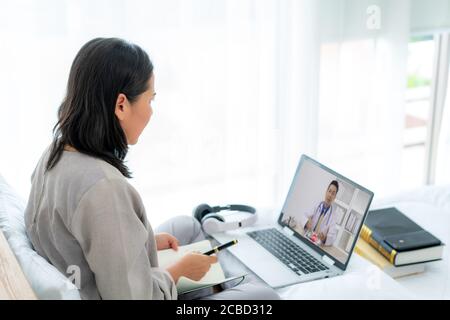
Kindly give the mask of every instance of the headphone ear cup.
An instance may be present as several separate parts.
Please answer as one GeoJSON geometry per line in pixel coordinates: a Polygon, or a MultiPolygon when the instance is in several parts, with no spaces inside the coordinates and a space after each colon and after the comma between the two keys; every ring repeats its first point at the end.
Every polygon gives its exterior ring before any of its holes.
{"type": "Polygon", "coordinates": [[[222,231],[221,228],[221,223],[224,223],[225,221],[222,217],[217,214],[213,213],[208,213],[210,214],[207,214],[202,218],[201,223],[203,229],[205,233],[210,234],[222,231]]]}
{"type": "Polygon", "coordinates": [[[204,216],[212,212],[214,210],[207,204],[201,204],[194,208],[193,213],[193,217],[201,223],[204,216]]]}

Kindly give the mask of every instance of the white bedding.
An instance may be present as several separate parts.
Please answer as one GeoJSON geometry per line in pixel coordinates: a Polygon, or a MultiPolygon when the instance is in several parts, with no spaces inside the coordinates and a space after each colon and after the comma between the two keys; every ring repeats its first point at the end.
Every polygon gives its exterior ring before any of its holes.
{"type": "MultiPolygon", "coordinates": [[[[407,299],[411,298],[434,299],[450,299],[449,259],[449,246],[445,247],[443,260],[428,264],[425,273],[418,275],[414,275],[395,280],[392,279],[368,262],[355,254],[351,258],[347,272],[343,276],[300,284],[277,290],[283,299],[407,299]]],[[[434,187],[426,187],[381,200],[373,202],[372,209],[388,206],[395,206],[423,227],[448,244],[450,236],[450,186],[436,186],[434,187]]],[[[30,278],[38,270],[29,263],[21,260],[21,255],[17,255],[25,268],[25,272],[36,292],[53,290],[53,283],[48,283],[48,278],[34,280],[30,278]],[[39,285],[42,281],[49,290],[39,285]]],[[[226,251],[221,254],[225,263],[224,269],[231,273],[240,273],[246,268],[226,251]]],[[[13,217],[9,214],[0,219],[0,227],[5,228],[9,226],[7,217],[13,217]]],[[[264,224],[270,221],[269,215],[261,213],[261,217],[265,216],[265,221],[259,221],[264,224]]],[[[3,182],[3,196],[10,195],[6,191],[6,182],[3,182]]],[[[271,211],[274,215],[276,210],[262,210],[266,213],[271,211]]],[[[70,296],[62,294],[62,298],[75,298],[70,296]]],[[[45,294],[39,298],[46,298],[45,294]]],[[[0,175],[0,188],[2,180],[0,175]]],[[[277,219],[273,215],[271,219],[277,219]]],[[[6,202],[2,201],[4,207],[6,202]]],[[[10,236],[8,241],[12,241],[10,236]]]]}
{"type": "Polygon", "coordinates": [[[442,261],[429,263],[424,273],[401,278],[396,280],[398,284],[414,295],[414,297],[422,299],[450,299],[450,281],[449,276],[450,270],[449,259],[450,217],[450,186],[432,186],[422,188],[378,201],[374,203],[374,208],[386,206],[394,205],[417,223],[439,238],[446,246],[444,250],[444,257],[442,261]]]}
{"type": "MultiPolygon", "coordinates": [[[[449,287],[450,283],[449,274],[450,270],[448,260],[450,247],[446,246],[444,253],[444,259],[441,261],[429,263],[424,273],[405,277],[394,280],[367,261],[355,254],[351,258],[348,269],[344,275],[328,279],[299,284],[277,290],[283,299],[397,299],[450,299],[449,287]]],[[[374,201],[371,208],[375,209],[394,205],[420,225],[432,233],[445,243],[449,244],[450,228],[450,186],[426,187],[384,199],[374,201]]],[[[242,270],[242,265],[232,257],[226,256],[227,270],[242,270]]],[[[271,220],[266,218],[262,223],[266,223],[271,220]]]]}

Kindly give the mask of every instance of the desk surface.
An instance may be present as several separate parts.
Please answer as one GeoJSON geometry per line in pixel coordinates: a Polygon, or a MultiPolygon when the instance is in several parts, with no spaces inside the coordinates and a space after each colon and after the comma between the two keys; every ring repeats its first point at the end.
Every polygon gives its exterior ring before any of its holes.
{"type": "Polygon", "coordinates": [[[442,190],[436,188],[426,188],[421,191],[411,193],[404,197],[394,198],[393,200],[384,202],[382,206],[395,206],[421,226],[436,236],[445,244],[443,260],[429,263],[427,263],[425,272],[396,279],[396,282],[420,299],[450,299],[450,263],[449,259],[450,253],[450,188],[442,190]],[[445,194],[445,198],[440,196],[445,194]]]}
{"type": "Polygon", "coordinates": [[[0,231],[0,300],[34,300],[36,297],[21,269],[20,266],[11,250],[7,241],[4,236],[2,231],[0,231]]]}
{"type": "MultiPolygon", "coordinates": [[[[300,299],[307,298],[311,299],[330,298],[344,299],[348,298],[363,299],[367,298],[394,299],[402,298],[425,299],[450,299],[450,185],[445,186],[428,186],[379,200],[375,201],[371,207],[373,209],[390,206],[395,206],[424,228],[432,233],[446,244],[443,260],[426,264],[426,272],[396,279],[392,279],[366,260],[353,253],[347,272],[342,276],[315,282],[301,284],[280,290],[284,299],[300,299]]],[[[270,218],[275,221],[275,216],[270,218]]]]}
{"type": "MultiPolygon", "coordinates": [[[[353,254],[349,263],[347,270],[343,275],[331,278],[296,284],[291,286],[277,289],[282,299],[296,299],[300,300],[317,299],[365,299],[369,300],[380,299],[407,299],[416,298],[410,292],[397,282],[371,263],[357,255],[353,254]]],[[[247,273],[251,274],[253,273],[226,249],[219,256],[223,268],[228,275],[247,273]]],[[[258,225],[264,225],[276,221],[275,210],[265,209],[260,216],[258,225]]]]}

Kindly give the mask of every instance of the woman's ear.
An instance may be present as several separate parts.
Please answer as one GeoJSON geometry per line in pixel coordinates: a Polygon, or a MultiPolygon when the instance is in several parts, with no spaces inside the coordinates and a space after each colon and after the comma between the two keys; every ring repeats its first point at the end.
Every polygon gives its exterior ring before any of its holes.
{"type": "Polygon", "coordinates": [[[117,117],[120,121],[124,121],[127,117],[129,108],[128,109],[129,103],[127,98],[124,94],[120,93],[116,101],[115,109],[115,113],[117,117]]]}

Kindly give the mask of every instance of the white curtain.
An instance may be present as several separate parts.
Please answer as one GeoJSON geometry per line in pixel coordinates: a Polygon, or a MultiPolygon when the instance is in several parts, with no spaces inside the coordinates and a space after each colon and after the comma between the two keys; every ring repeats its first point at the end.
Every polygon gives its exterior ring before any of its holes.
{"type": "MultiPolygon", "coordinates": [[[[445,101],[442,120],[441,130],[439,138],[436,163],[436,175],[435,179],[436,183],[442,185],[446,185],[450,184],[450,164],[449,166],[450,158],[450,79],[447,83],[447,89],[445,95],[445,101]]],[[[450,74],[450,65],[447,65],[447,75],[450,74]]]]}
{"type": "MultiPolygon", "coordinates": [[[[0,89],[2,98],[0,123],[1,145],[0,172],[26,199],[30,185],[30,175],[41,153],[51,140],[51,130],[56,120],[56,110],[64,95],[69,69],[75,54],[86,41],[99,36],[115,36],[125,38],[142,46],[150,54],[155,66],[157,96],[152,120],[137,145],[131,148],[127,162],[136,177],[130,181],[140,192],[152,220],[156,224],[175,214],[188,214],[195,205],[204,202],[212,204],[247,203],[262,207],[273,205],[276,197],[277,148],[279,136],[277,101],[278,97],[278,45],[279,3],[274,0],[259,1],[249,0],[180,0],[150,1],[110,0],[104,1],[56,0],[0,1],[0,35],[2,39],[0,54],[0,89]]],[[[304,127],[306,122],[300,118],[295,124],[304,127]]]]}
{"type": "Polygon", "coordinates": [[[409,1],[372,1],[352,0],[350,1],[324,1],[322,10],[329,12],[326,25],[321,25],[321,35],[320,52],[321,58],[319,100],[319,131],[318,157],[346,175],[374,191],[377,198],[399,191],[400,186],[404,120],[404,93],[406,86],[406,68],[407,46],[409,35],[409,1]],[[379,22],[370,20],[379,18],[379,22]]]}
{"type": "MultiPolygon", "coordinates": [[[[285,194],[301,152],[310,153],[324,163],[369,188],[379,197],[398,192],[401,187],[401,172],[404,119],[404,93],[406,86],[406,64],[409,33],[410,1],[406,0],[392,1],[341,0],[299,1],[294,0],[282,3],[291,7],[281,13],[285,20],[293,22],[285,31],[293,37],[282,42],[288,46],[293,57],[286,60],[289,65],[287,73],[278,79],[291,89],[294,98],[286,103],[279,101],[279,113],[283,123],[287,125],[285,136],[280,142],[284,157],[280,163],[280,196],[285,194]],[[306,120],[307,125],[303,122],[294,123],[300,119],[306,120]],[[308,137],[302,141],[299,137],[308,137]]],[[[281,96],[290,96],[280,89],[281,96]]],[[[283,66],[283,57],[279,57],[283,66]]]]}
{"type": "Polygon", "coordinates": [[[397,184],[403,115],[402,98],[408,29],[409,1],[322,0],[59,0],[0,0],[0,93],[2,98],[0,124],[0,172],[26,198],[28,193],[30,175],[43,149],[50,143],[52,127],[56,120],[56,110],[64,95],[70,65],[77,51],[86,41],[99,36],[118,36],[139,44],[149,53],[155,65],[157,99],[154,108],[155,114],[137,145],[131,148],[128,161],[135,178],[131,180],[141,194],[152,222],[156,224],[175,214],[188,214],[193,206],[202,202],[213,204],[246,203],[260,207],[279,208],[282,204],[301,153],[308,153],[382,195],[393,191],[397,184]],[[367,8],[374,4],[381,8],[381,30],[367,29],[367,8]]]}

